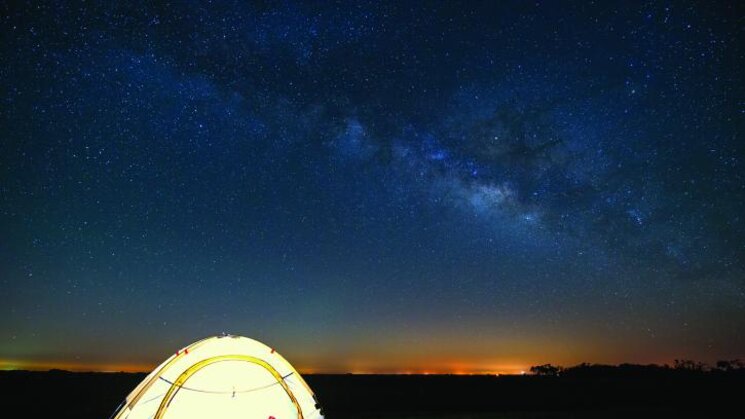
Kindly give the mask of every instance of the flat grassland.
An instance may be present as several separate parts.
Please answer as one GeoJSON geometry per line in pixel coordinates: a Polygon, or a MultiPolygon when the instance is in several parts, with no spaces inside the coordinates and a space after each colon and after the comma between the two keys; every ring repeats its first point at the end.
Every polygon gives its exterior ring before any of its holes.
{"type": "MultiPolygon", "coordinates": [[[[595,371],[591,374],[566,377],[516,376],[392,375],[308,375],[304,376],[317,395],[327,418],[466,419],[531,419],[677,417],[728,417],[739,410],[745,379],[744,373],[680,372],[672,369],[626,373],[595,371]]],[[[124,373],[93,373],[0,371],[0,392],[5,410],[23,412],[22,417],[108,418],[125,397],[145,375],[124,373]]]]}

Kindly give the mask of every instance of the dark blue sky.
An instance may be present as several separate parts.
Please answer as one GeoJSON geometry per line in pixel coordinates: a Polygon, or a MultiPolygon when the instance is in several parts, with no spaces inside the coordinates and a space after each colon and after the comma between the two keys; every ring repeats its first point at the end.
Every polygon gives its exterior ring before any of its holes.
{"type": "Polygon", "coordinates": [[[540,362],[670,362],[677,357],[707,361],[745,356],[745,223],[743,6],[735,2],[602,2],[510,2],[200,3],[169,5],[53,2],[3,5],[0,73],[0,359],[5,364],[148,365],[201,336],[227,331],[264,340],[308,371],[515,371],[540,362]]]}

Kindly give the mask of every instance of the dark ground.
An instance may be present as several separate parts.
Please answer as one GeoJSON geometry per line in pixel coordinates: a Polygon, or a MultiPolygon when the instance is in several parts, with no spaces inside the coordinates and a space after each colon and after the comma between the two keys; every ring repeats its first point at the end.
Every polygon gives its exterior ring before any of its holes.
{"type": "MultiPolygon", "coordinates": [[[[708,373],[667,369],[648,371],[616,371],[597,371],[554,377],[528,376],[452,376],[308,375],[304,376],[323,405],[327,418],[404,418],[471,419],[500,418],[509,419],[562,418],[697,417],[742,417],[745,391],[745,374],[717,372],[708,373]]],[[[0,375],[0,393],[4,412],[19,410],[26,417],[108,418],[125,396],[144,378],[144,374],[2,371],[0,375]]]]}

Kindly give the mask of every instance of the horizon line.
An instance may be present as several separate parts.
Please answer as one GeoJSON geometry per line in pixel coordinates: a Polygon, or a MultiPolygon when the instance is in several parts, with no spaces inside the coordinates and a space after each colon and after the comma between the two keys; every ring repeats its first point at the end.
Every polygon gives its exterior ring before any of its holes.
{"type": "MultiPolygon", "coordinates": [[[[380,368],[355,368],[347,370],[328,368],[296,368],[301,374],[320,375],[457,375],[472,375],[493,376],[508,375],[513,376],[532,375],[530,370],[532,366],[518,366],[512,365],[506,368],[485,369],[473,368],[380,368]]],[[[157,367],[157,363],[122,364],[118,363],[95,363],[73,362],[38,361],[0,359],[0,371],[27,371],[40,372],[59,371],[85,373],[148,373],[157,367]]],[[[623,362],[614,364],[581,362],[567,368],[585,365],[598,366],[619,366],[626,365],[672,367],[667,363],[635,363],[623,362]]],[[[545,363],[536,365],[552,365],[558,367],[565,368],[557,364],[545,363]]]]}

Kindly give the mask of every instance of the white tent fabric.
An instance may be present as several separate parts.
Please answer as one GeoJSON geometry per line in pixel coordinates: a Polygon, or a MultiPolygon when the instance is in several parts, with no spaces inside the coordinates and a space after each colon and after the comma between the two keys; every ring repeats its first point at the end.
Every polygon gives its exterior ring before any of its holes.
{"type": "Polygon", "coordinates": [[[181,349],[151,372],[128,396],[112,417],[116,419],[164,419],[211,418],[276,419],[323,419],[322,413],[313,393],[301,376],[284,358],[271,348],[257,341],[239,336],[227,335],[205,338],[181,349]]]}

